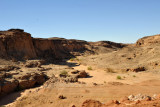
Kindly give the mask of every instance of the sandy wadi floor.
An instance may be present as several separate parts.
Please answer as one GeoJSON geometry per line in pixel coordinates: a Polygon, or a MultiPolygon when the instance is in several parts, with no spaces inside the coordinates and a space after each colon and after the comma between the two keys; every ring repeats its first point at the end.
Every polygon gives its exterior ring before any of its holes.
{"type": "Polygon", "coordinates": [[[52,84],[50,84],[46,87],[42,86],[39,88],[35,88],[27,90],[23,92],[13,93],[8,96],[7,96],[0,101],[1,104],[3,104],[11,102],[16,99],[17,100],[12,103],[7,105],[9,107],[35,107],[39,106],[44,107],[48,106],[49,107],[72,107],[74,104],[76,107],[80,107],[84,101],[89,99],[96,100],[97,100],[105,104],[107,102],[111,100],[119,100],[125,96],[128,96],[132,94],[135,95],[140,93],[152,96],[155,94],[159,94],[160,92],[160,73],[158,72],[141,72],[137,73],[133,72],[123,73],[108,73],[104,70],[100,69],[96,69],[88,70],[88,66],[83,65],[79,65],[79,66],[72,67],[76,70],[85,70],[90,76],[87,78],[81,78],[79,79],[79,83],[63,83],[59,82],[52,84]],[[65,98],[64,99],[60,99],[59,96],[64,96],[65,98]],[[121,77],[121,79],[117,79],[117,75],[121,77]]]}

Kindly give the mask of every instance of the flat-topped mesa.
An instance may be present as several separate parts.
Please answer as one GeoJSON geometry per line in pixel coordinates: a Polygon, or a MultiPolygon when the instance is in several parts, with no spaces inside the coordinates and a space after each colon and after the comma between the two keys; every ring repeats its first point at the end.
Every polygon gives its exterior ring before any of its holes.
{"type": "Polygon", "coordinates": [[[143,46],[155,44],[160,44],[160,34],[156,34],[158,35],[151,36],[147,36],[140,39],[136,42],[136,46],[143,46]]]}

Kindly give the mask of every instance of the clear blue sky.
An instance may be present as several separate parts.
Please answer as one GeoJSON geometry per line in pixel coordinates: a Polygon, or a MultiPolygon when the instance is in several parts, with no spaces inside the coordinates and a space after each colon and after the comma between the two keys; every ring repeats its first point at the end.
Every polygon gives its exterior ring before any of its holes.
{"type": "Polygon", "coordinates": [[[160,33],[160,0],[0,0],[0,30],[6,30],[12,28],[19,28],[23,29],[27,32],[31,33],[33,37],[40,37],[44,38],[51,37],[60,37],[78,39],[90,41],[108,40],[118,42],[133,43],[138,39],[144,36],[158,34],[160,33]]]}

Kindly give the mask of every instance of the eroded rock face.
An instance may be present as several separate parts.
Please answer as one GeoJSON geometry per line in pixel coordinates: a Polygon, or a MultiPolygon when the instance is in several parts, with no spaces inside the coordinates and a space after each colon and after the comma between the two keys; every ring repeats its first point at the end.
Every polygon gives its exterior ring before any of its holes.
{"type": "Polygon", "coordinates": [[[16,75],[15,73],[11,73],[2,71],[0,71],[0,97],[7,94],[17,90],[17,91],[20,90],[21,90],[34,87],[37,85],[39,85],[43,84],[46,80],[46,75],[42,73],[25,73],[22,75],[18,75],[18,77],[10,78],[9,76],[9,79],[7,75],[9,75],[10,73],[11,77],[14,75],[16,75]]]}
{"type": "Polygon", "coordinates": [[[58,59],[71,58],[71,57],[79,55],[84,54],[84,52],[92,53],[96,52],[97,48],[97,47],[112,48],[122,48],[127,45],[111,42],[107,41],[95,42],[96,43],[90,42],[86,42],[86,41],[70,39],[70,40],[62,38],[50,38],[46,39],[38,38],[33,38],[32,39],[31,34],[24,32],[24,30],[18,29],[11,29],[7,31],[0,31],[0,56],[3,58],[13,59],[15,60],[20,59],[27,60],[25,59],[30,59],[41,58],[51,60],[58,59]]]}
{"type": "Polygon", "coordinates": [[[19,80],[19,86],[18,87],[20,90],[34,87],[34,86],[36,82],[34,79],[30,79],[28,80],[19,80]]]}
{"type": "Polygon", "coordinates": [[[30,34],[23,31],[24,30],[18,29],[10,29],[12,30],[4,31],[0,31],[0,56],[2,57],[9,58],[13,59],[14,58],[19,59],[23,59],[42,58],[54,58],[59,59],[71,57],[72,54],[69,52],[75,51],[82,52],[85,50],[85,46],[83,46],[87,43],[85,41],[71,40],[62,39],[58,38],[43,39],[37,38],[32,38],[30,34]]]}
{"type": "Polygon", "coordinates": [[[136,46],[143,46],[155,44],[160,43],[160,34],[152,36],[148,36],[140,39],[136,42],[136,46]]]}
{"type": "Polygon", "coordinates": [[[48,39],[42,39],[38,38],[36,39],[37,38],[33,39],[33,42],[37,56],[44,58],[61,59],[70,57],[74,54],[71,54],[71,52],[77,52],[75,51],[82,52],[85,50],[85,46],[86,42],[85,41],[71,40],[52,38],[48,39]]]}
{"type": "Polygon", "coordinates": [[[36,53],[32,42],[32,38],[30,34],[25,32],[22,31],[24,30],[20,30],[13,29],[6,31],[0,31],[0,56],[2,57],[6,57],[10,58],[14,57],[18,59],[23,58],[34,58],[36,57],[36,53]]]}

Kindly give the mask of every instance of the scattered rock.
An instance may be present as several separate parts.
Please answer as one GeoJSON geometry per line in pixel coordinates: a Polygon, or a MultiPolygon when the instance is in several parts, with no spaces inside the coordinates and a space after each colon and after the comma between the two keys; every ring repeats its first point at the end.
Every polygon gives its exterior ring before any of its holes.
{"type": "Polygon", "coordinates": [[[0,71],[8,71],[21,69],[19,67],[15,66],[4,66],[6,67],[2,67],[1,66],[0,71]]]}
{"type": "Polygon", "coordinates": [[[74,76],[70,77],[62,78],[61,80],[68,83],[68,82],[75,83],[73,82],[78,82],[78,78],[76,77],[72,77],[74,76]]]}
{"type": "Polygon", "coordinates": [[[83,70],[79,72],[78,78],[84,78],[88,77],[88,73],[85,72],[85,70],[83,70]]]}
{"type": "Polygon", "coordinates": [[[93,83],[94,87],[95,86],[99,85],[97,83],[93,83]]]}
{"type": "Polygon", "coordinates": [[[119,104],[121,103],[117,100],[115,100],[114,103],[118,105],[119,104]]]}
{"type": "Polygon", "coordinates": [[[66,97],[62,95],[59,95],[58,98],[61,99],[66,99],[66,97]]]}
{"type": "Polygon", "coordinates": [[[30,68],[37,67],[41,67],[41,62],[39,61],[30,61],[26,63],[25,66],[26,67],[30,68]]]}
{"type": "Polygon", "coordinates": [[[133,101],[137,101],[140,100],[138,101],[143,100],[149,101],[152,100],[152,97],[145,95],[139,94],[137,95],[133,96],[135,95],[131,95],[127,98],[130,100],[133,101]]]}
{"type": "Polygon", "coordinates": [[[138,68],[129,69],[125,70],[128,71],[137,72],[146,71],[146,68],[144,67],[136,67],[138,68]]]}
{"type": "Polygon", "coordinates": [[[144,99],[147,101],[151,101],[152,99],[152,97],[148,96],[144,99]]]}

